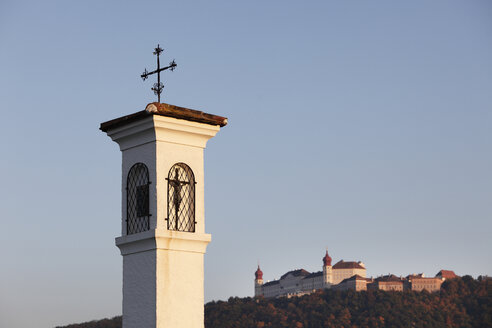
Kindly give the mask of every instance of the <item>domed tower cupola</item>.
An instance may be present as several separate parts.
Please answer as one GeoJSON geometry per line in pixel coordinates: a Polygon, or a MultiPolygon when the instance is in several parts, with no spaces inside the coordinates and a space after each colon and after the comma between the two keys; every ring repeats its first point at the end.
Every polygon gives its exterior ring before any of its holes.
{"type": "Polygon", "coordinates": [[[329,256],[328,251],[327,249],[326,252],[326,253],[322,260],[323,260],[323,262],[324,266],[331,266],[332,258],[329,256]]]}
{"type": "Polygon", "coordinates": [[[256,271],[255,272],[255,279],[254,283],[255,289],[255,297],[263,296],[263,273],[260,268],[259,263],[256,271]]]}
{"type": "Polygon", "coordinates": [[[255,272],[255,276],[256,280],[261,280],[263,276],[263,273],[260,268],[258,264],[258,267],[256,271],[255,272]]]}
{"type": "Polygon", "coordinates": [[[331,287],[333,280],[333,269],[331,265],[332,261],[332,259],[329,255],[327,250],[326,249],[326,253],[322,260],[323,262],[323,284],[324,288],[331,288],[331,287]]]}

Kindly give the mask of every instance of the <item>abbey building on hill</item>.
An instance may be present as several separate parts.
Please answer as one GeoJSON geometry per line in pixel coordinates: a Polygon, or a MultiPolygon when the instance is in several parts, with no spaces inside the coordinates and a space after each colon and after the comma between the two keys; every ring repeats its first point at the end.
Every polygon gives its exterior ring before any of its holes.
{"type": "Polygon", "coordinates": [[[361,262],[346,262],[341,260],[332,266],[332,260],[327,251],[323,259],[323,270],[311,273],[303,269],[294,270],[286,273],[278,279],[263,284],[263,274],[259,266],[255,273],[255,296],[273,297],[299,295],[307,294],[319,289],[329,288],[340,283],[346,279],[355,276],[366,277],[366,266],[361,262]]]}
{"type": "Polygon", "coordinates": [[[317,290],[331,288],[338,290],[343,290],[352,289],[357,291],[375,289],[390,291],[399,291],[408,290],[421,291],[425,289],[430,292],[439,291],[443,281],[457,277],[453,271],[446,270],[442,270],[434,277],[426,277],[422,274],[413,274],[406,277],[398,277],[394,275],[381,276],[376,278],[366,278],[366,269],[364,263],[360,262],[347,262],[341,260],[332,266],[332,260],[327,251],[323,259],[323,270],[311,273],[303,269],[299,269],[290,271],[281,276],[280,279],[263,283],[263,273],[259,266],[255,273],[255,297],[263,296],[268,298],[281,297],[299,296],[311,293],[317,290]]]}

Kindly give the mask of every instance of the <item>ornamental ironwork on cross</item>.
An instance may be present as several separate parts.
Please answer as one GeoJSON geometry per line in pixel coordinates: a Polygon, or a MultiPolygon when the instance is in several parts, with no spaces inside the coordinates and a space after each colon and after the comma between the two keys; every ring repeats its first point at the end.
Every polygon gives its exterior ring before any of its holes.
{"type": "Polygon", "coordinates": [[[160,54],[164,51],[160,46],[159,43],[158,45],[154,50],[153,54],[158,56],[157,57],[157,69],[151,72],[148,72],[146,68],[142,74],[140,75],[144,82],[150,75],[157,73],[157,83],[154,83],[153,87],[150,89],[154,91],[154,94],[158,96],[158,101],[160,104],[160,96],[164,87],[164,85],[160,80],[160,72],[167,70],[173,71],[176,67],[177,65],[174,59],[170,62],[168,66],[161,68],[160,66],[160,62],[159,58],[160,54]]]}

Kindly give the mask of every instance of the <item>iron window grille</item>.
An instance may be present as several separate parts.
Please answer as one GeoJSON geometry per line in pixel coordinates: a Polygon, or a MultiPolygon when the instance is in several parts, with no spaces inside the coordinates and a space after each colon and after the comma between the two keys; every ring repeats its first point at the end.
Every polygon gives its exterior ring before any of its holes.
{"type": "Polygon", "coordinates": [[[167,179],[168,183],[167,222],[167,226],[168,230],[191,232],[195,232],[195,184],[196,184],[193,172],[189,166],[183,163],[175,163],[169,171],[167,179]]]}
{"type": "Polygon", "coordinates": [[[149,230],[149,219],[150,215],[149,210],[149,183],[150,185],[148,169],[146,165],[142,163],[136,163],[131,168],[128,174],[126,191],[127,193],[127,220],[126,218],[127,235],[133,234],[149,230]]]}

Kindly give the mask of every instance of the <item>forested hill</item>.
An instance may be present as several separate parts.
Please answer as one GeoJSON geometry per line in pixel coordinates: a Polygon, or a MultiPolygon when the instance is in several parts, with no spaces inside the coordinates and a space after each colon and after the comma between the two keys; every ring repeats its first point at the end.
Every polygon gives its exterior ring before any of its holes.
{"type": "MultiPolygon", "coordinates": [[[[443,282],[441,293],[415,292],[393,292],[375,291],[363,292],[326,290],[301,297],[271,299],[231,298],[227,301],[211,302],[205,305],[205,328],[236,328],[279,327],[305,328],[338,327],[423,327],[427,328],[438,327],[492,327],[492,279],[475,279],[469,276],[443,282]]],[[[102,320],[56,328],[112,328],[121,327],[121,317],[116,317],[102,325],[102,320]]]]}
{"type": "Polygon", "coordinates": [[[122,328],[122,318],[121,316],[117,316],[109,319],[96,320],[88,322],[77,324],[72,324],[65,326],[58,326],[55,328],[122,328]]]}
{"type": "Polygon", "coordinates": [[[231,298],[226,302],[209,302],[206,307],[206,327],[210,328],[293,327],[315,328],[326,327],[446,327],[492,327],[492,280],[475,280],[469,276],[443,282],[441,293],[415,292],[389,292],[377,291],[363,292],[326,290],[322,292],[301,297],[256,300],[249,298],[231,298]]]}

